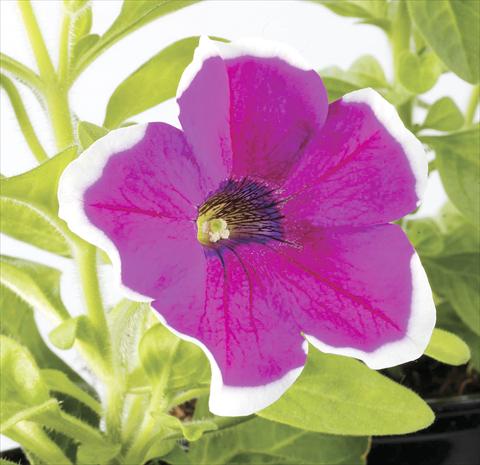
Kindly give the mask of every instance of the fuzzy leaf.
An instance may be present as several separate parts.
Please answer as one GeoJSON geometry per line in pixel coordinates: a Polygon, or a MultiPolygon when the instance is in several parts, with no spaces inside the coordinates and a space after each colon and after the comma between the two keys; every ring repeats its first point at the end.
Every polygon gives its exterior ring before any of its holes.
{"type": "Polygon", "coordinates": [[[127,119],[144,111],[164,101],[174,97],[181,76],[186,66],[192,61],[193,53],[199,42],[199,37],[190,37],[178,41],[163,49],[134,72],[116,88],[108,103],[104,122],[104,126],[111,128],[117,127],[127,119]]]}
{"type": "Polygon", "coordinates": [[[193,385],[206,384],[209,379],[209,368],[207,360],[200,348],[189,342],[181,340],[161,324],[156,324],[145,333],[140,342],[139,351],[141,363],[152,384],[161,385],[166,389],[175,390],[193,385]]]}
{"type": "Polygon", "coordinates": [[[107,319],[111,335],[111,342],[114,361],[114,365],[119,371],[118,376],[126,375],[132,371],[139,363],[138,351],[140,339],[147,327],[149,315],[151,311],[146,304],[131,301],[124,299],[117,304],[107,315],[107,319]]]}
{"type": "Polygon", "coordinates": [[[139,28],[160,17],[176,11],[198,2],[200,0],[124,0],[121,10],[119,14],[110,27],[98,40],[79,56],[77,63],[77,67],[80,72],[83,69],[104,51],[125,36],[139,28]]]}
{"type": "Polygon", "coordinates": [[[429,109],[422,127],[434,129],[442,131],[454,131],[459,129],[463,126],[464,118],[458,107],[450,97],[443,97],[435,102],[429,109]]]}
{"type": "Polygon", "coordinates": [[[441,0],[408,0],[408,7],[411,18],[425,40],[445,64],[455,73],[463,79],[473,84],[479,82],[480,76],[480,36],[478,32],[478,24],[480,24],[480,2],[476,1],[441,0]]]}
{"type": "Polygon", "coordinates": [[[27,406],[33,406],[49,400],[48,390],[41,377],[37,364],[28,350],[23,346],[14,340],[6,336],[0,335],[1,346],[0,357],[0,364],[2,376],[2,383],[0,383],[0,400],[14,402],[27,406]]]}
{"type": "Polygon", "coordinates": [[[61,321],[69,317],[69,315],[60,297],[59,285],[60,277],[60,272],[47,266],[25,260],[4,256],[0,256],[1,269],[0,270],[0,282],[35,309],[42,311],[48,316],[57,321],[61,321]]]}
{"type": "Polygon", "coordinates": [[[76,382],[83,382],[79,375],[75,372],[50,350],[43,340],[38,330],[34,319],[33,312],[29,305],[6,287],[0,286],[0,333],[4,335],[8,336],[27,347],[34,357],[39,367],[60,370],[67,374],[76,382]]]}
{"type": "Polygon", "coordinates": [[[446,364],[453,365],[462,365],[468,362],[471,356],[469,347],[464,341],[457,336],[447,331],[436,328],[433,332],[431,339],[427,348],[425,354],[434,359],[446,364]]]}
{"type": "Polygon", "coordinates": [[[76,399],[86,405],[100,416],[102,408],[99,402],[76,384],[64,373],[58,370],[46,369],[42,369],[41,374],[42,378],[50,391],[53,391],[65,394],[76,399]]]}
{"type": "Polygon", "coordinates": [[[82,150],[86,150],[91,144],[108,133],[108,129],[105,128],[86,121],[80,121],[77,128],[78,132],[78,136],[81,146],[82,150]]]}
{"type": "Polygon", "coordinates": [[[379,435],[402,434],[425,428],[431,424],[434,418],[433,413],[426,403],[413,392],[365,366],[362,362],[350,358],[324,354],[310,347],[308,361],[303,373],[294,385],[275,404],[257,413],[261,417],[307,430],[332,434],[361,435],[379,435]]]}
{"type": "Polygon", "coordinates": [[[196,465],[217,465],[242,463],[245,456],[253,456],[257,461],[261,456],[270,460],[267,462],[245,462],[250,463],[301,464],[308,465],[356,465],[365,463],[364,456],[368,447],[368,438],[354,438],[343,436],[334,436],[308,432],[277,423],[271,422],[261,418],[257,418],[216,433],[212,433],[189,446],[188,452],[177,447],[164,459],[173,465],[187,464],[196,465]]]}
{"type": "Polygon", "coordinates": [[[59,178],[64,169],[76,156],[76,148],[68,148],[37,167],[20,175],[2,179],[0,182],[2,195],[7,197],[16,199],[40,207],[56,216],[58,209],[57,191],[59,178]]]}
{"type": "Polygon", "coordinates": [[[1,195],[0,198],[0,208],[2,212],[0,219],[0,231],[12,237],[53,253],[63,256],[70,257],[70,248],[64,236],[51,219],[51,214],[43,209],[22,201],[1,195]]]}

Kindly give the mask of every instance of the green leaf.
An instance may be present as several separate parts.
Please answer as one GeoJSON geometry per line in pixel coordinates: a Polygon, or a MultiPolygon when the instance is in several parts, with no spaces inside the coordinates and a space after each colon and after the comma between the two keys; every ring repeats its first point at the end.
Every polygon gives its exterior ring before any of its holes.
{"type": "Polygon", "coordinates": [[[73,26],[71,32],[70,42],[74,46],[85,36],[90,32],[92,25],[92,9],[90,3],[86,3],[76,10],[73,15],[73,26]]]}
{"type": "Polygon", "coordinates": [[[351,81],[348,73],[337,67],[329,67],[318,72],[327,90],[328,96],[330,102],[337,100],[347,93],[360,89],[361,86],[351,81]]]}
{"type": "Polygon", "coordinates": [[[429,109],[422,127],[434,129],[442,131],[452,131],[460,129],[464,123],[464,118],[461,112],[453,100],[449,97],[443,97],[435,102],[429,109]]]}
{"type": "Polygon", "coordinates": [[[406,50],[399,56],[398,72],[398,76],[401,83],[406,89],[415,94],[421,94],[426,92],[434,86],[442,72],[442,66],[435,54],[428,52],[420,56],[406,50]]]}
{"type": "Polygon", "coordinates": [[[0,198],[0,208],[2,212],[0,219],[0,231],[12,237],[53,253],[63,256],[70,257],[70,247],[61,230],[59,230],[55,222],[51,222],[51,215],[42,209],[28,203],[20,201],[16,199],[7,197],[2,195],[0,198]]]}
{"type": "Polygon", "coordinates": [[[85,56],[99,41],[101,37],[97,34],[87,34],[78,41],[73,48],[72,53],[72,57],[71,62],[75,64],[79,62],[82,58],[84,54],[85,56]]]}
{"type": "Polygon", "coordinates": [[[121,11],[110,27],[100,38],[94,45],[89,47],[79,58],[76,64],[77,68],[77,75],[92,61],[108,48],[119,40],[137,29],[162,16],[176,11],[198,2],[200,0],[124,0],[121,11]]]}
{"type": "Polygon", "coordinates": [[[415,219],[406,221],[404,228],[410,240],[421,256],[434,256],[440,254],[444,248],[444,239],[442,236],[440,228],[434,220],[430,218],[424,218],[420,219],[415,219]]]}
{"type": "Polygon", "coordinates": [[[56,215],[58,210],[58,202],[57,198],[58,180],[65,167],[76,157],[76,149],[72,147],[61,152],[41,165],[27,172],[20,175],[2,179],[0,182],[2,195],[22,201],[33,205],[42,207],[46,210],[56,215]]]}
{"type": "Polygon", "coordinates": [[[276,403],[258,413],[261,417],[307,430],[332,434],[361,435],[384,435],[409,433],[429,426],[434,418],[433,412],[423,400],[410,390],[394,382],[356,360],[345,357],[324,354],[310,347],[307,365],[299,379],[276,403]]]}
{"type": "Polygon", "coordinates": [[[353,78],[353,80],[363,87],[383,88],[387,88],[389,85],[381,65],[376,58],[371,55],[364,55],[357,59],[350,67],[348,71],[349,75],[353,78]]]}
{"type": "Polygon", "coordinates": [[[84,382],[82,378],[49,349],[43,340],[38,330],[34,319],[33,312],[29,305],[6,287],[0,286],[0,333],[10,337],[27,347],[34,357],[39,367],[60,370],[66,373],[76,382],[84,382]]]}
{"type": "Polygon", "coordinates": [[[425,351],[425,354],[434,359],[446,364],[453,365],[462,365],[468,362],[471,356],[469,347],[464,341],[454,334],[441,329],[435,328],[428,346],[425,351]]]}
{"type": "Polygon", "coordinates": [[[148,305],[123,299],[107,315],[107,319],[110,330],[111,338],[112,353],[114,359],[113,364],[119,371],[118,376],[125,376],[139,365],[139,358],[138,351],[140,339],[147,327],[149,315],[151,311],[148,305]]]}
{"type": "Polygon", "coordinates": [[[79,339],[88,340],[92,338],[93,329],[88,319],[85,315],[81,315],[73,318],[68,318],[51,331],[49,335],[49,339],[54,345],[60,349],[65,350],[72,348],[77,338],[79,339]]]}
{"type": "Polygon", "coordinates": [[[0,335],[0,371],[2,374],[2,381],[0,384],[0,401],[3,403],[9,403],[10,407],[7,410],[1,409],[2,419],[2,423],[6,420],[4,416],[6,414],[9,418],[15,413],[25,408],[37,406],[50,400],[48,389],[43,381],[36,363],[29,351],[23,346],[16,341],[3,335],[0,335]]]}
{"type": "Polygon", "coordinates": [[[69,317],[69,315],[60,297],[59,283],[60,279],[60,272],[47,266],[25,260],[4,256],[0,256],[0,282],[35,309],[41,310],[48,316],[59,322],[69,317]]]}
{"type": "Polygon", "coordinates": [[[58,404],[56,399],[50,399],[32,407],[25,407],[25,405],[16,402],[6,401],[0,401],[0,416],[1,418],[0,433],[3,434],[20,422],[37,419],[39,416],[52,411],[58,409],[58,404]]]}
{"type": "Polygon", "coordinates": [[[474,84],[480,81],[480,36],[478,32],[478,25],[480,21],[480,2],[476,1],[441,0],[408,0],[408,7],[411,18],[428,44],[445,64],[455,73],[463,79],[474,84]]]}
{"type": "Polygon", "coordinates": [[[436,164],[442,181],[449,198],[455,206],[467,219],[480,228],[480,159],[478,152],[480,145],[480,125],[473,128],[443,136],[424,136],[419,139],[431,146],[436,152],[436,164]]]}
{"type": "Polygon", "coordinates": [[[444,302],[437,306],[437,326],[447,330],[455,334],[465,341],[470,348],[471,356],[470,363],[476,370],[480,372],[480,336],[471,331],[461,320],[448,302],[444,302]]]}
{"type": "Polygon", "coordinates": [[[333,101],[352,91],[367,87],[374,88],[385,96],[393,95],[391,87],[386,78],[383,70],[379,62],[372,55],[364,55],[356,60],[346,72],[338,67],[329,67],[322,70],[319,73],[323,81],[328,93],[329,101],[333,101]]]}
{"type": "Polygon", "coordinates": [[[471,254],[460,254],[456,255],[435,257],[424,257],[422,262],[426,270],[431,285],[435,293],[450,302],[452,306],[459,316],[470,329],[477,334],[480,334],[480,315],[478,311],[480,307],[480,270],[478,265],[480,262],[480,253],[473,253],[471,254]]]}
{"type": "Polygon", "coordinates": [[[42,369],[41,374],[42,378],[49,390],[65,394],[76,399],[86,405],[100,416],[102,409],[100,403],[89,394],[72,381],[65,373],[57,370],[47,369],[42,369]]]}
{"type": "Polygon", "coordinates": [[[344,0],[340,1],[336,0],[310,0],[324,6],[336,14],[347,17],[351,17],[368,19],[381,18],[385,18],[387,15],[387,2],[383,0],[344,0]]]}
{"type": "Polygon", "coordinates": [[[192,60],[194,51],[198,44],[200,37],[189,37],[176,42],[162,50],[139,68],[116,88],[108,103],[104,122],[104,126],[111,128],[117,127],[127,119],[175,96],[179,80],[185,68],[192,60]]]}
{"type": "Polygon", "coordinates": [[[57,194],[58,180],[63,170],[76,156],[76,149],[69,148],[34,169],[20,175],[1,179],[0,183],[2,215],[0,226],[1,231],[17,239],[22,240],[49,251],[65,256],[70,256],[70,248],[64,232],[65,228],[64,223],[57,217],[58,207],[57,194]]]}
{"type": "Polygon", "coordinates": [[[442,209],[437,220],[437,222],[442,230],[445,246],[442,252],[443,256],[453,255],[467,253],[477,253],[480,249],[480,230],[467,221],[449,201],[442,209]]]}
{"type": "Polygon", "coordinates": [[[204,384],[208,383],[210,370],[207,360],[201,349],[189,342],[180,339],[161,324],[155,324],[143,336],[140,342],[139,351],[140,359],[143,367],[152,384],[171,390],[176,390],[194,385],[204,384]]]}
{"type": "Polygon", "coordinates": [[[80,121],[77,128],[78,132],[78,136],[81,146],[82,150],[86,150],[91,144],[100,138],[106,135],[109,131],[105,128],[86,121],[80,121]]]}
{"type": "Polygon", "coordinates": [[[159,413],[157,416],[163,426],[175,430],[180,430],[187,441],[196,441],[200,439],[205,432],[217,430],[218,428],[217,424],[210,420],[186,421],[184,422],[174,416],[164,413],[159,413]]]}
{"type": "Polygon", "coordinates": [[[189,445],[188,452],[177,446],[164,460],[173,465],[185,464],[206,465],[217,465],[243,463],[245,455],[252,456],[256,460],[263,458],[268,461],[257,462],[253,461],[244,463],[260,463],[320,465],[349,465],[364,464],[368,443],[367,438],[352,438],[344,436],[334,436],[308,432],[277,423],[271,422],[260,418],[256,418],[231,428],[207,435],[198,441],[189,445]]]}

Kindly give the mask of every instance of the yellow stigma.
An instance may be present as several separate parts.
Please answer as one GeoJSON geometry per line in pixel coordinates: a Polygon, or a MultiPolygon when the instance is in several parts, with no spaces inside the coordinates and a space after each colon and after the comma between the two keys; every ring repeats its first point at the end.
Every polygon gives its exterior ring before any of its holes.
{"type": "Polygon", "coordinates": [[[228,239],[230,235],[230,231],[228,228],[227,222],[221,218],[213,218],[209,219],[206,215],[203,215],[198,218],[197,223],[198,232],[197,235],[199,242],[206,243],[210,242],[215,243],[222,239],[228,239]]]}

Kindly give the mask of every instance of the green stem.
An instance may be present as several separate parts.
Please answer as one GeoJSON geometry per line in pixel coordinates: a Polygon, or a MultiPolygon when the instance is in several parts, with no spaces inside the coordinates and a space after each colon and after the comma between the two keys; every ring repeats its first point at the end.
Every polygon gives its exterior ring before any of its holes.
{"type": "Polygon", "coordinates": [[[0,68],[5,71],[9,73],[17,79],[37,91],[43,92],[44,88],[44,84],[39,76],[32,70],[26,66],[14,59],[0,52],[0,68]]]}
{"type": "Polygon", "coordinates": [[[480,85],[478,84],[473,87],[468,104],[465,116],[465,127],[469,127],[473,124],[476,111],[479,103],[480,95],[480,85]]]}
{"type": "Polygon", "coordinates": [[[18,0],[18,4],[23,18],[24,23],[35,57],[41,78],[46,84],[44,91],[48,110],[52,124],[58,150],[66,148],[74,143],[74,135],[72,122],[68,100],[68,90],[62,81],[59,82],[53,66],[41,32],[36,19],[30,0],[18,0]]]}
{"type": "Polygon", "coordinates": [[[30,41],[41,77],[51,80],[52,76],[56,74],[53,66],[47,49],[41,32],[36,19],[30,0],[18,0],[18,3],[26,30],[30,41]]]}
{"type": "Polygon", "coordinates": [[[393,5],[396,9],[394,16],[390,38],[393,56],[394,78],[395,82],[398,82],[398,76],[399,60],[402,52],[410,50],[411,24],[406,2],[404,1],[398,1],[393,5]]]}
{"type": "Polygon", "coordinates": [[[122,439],[122,421],[124,406],[125,394],[124,383],[115,377],[112,377],[106,382],[107,386],[107,393],[105,415],[107,434],[111,441],[116,443],[120,443],[122,439]]]}
{"type": "Polygon", "coordinates": [[[58,65],[58,78],[61,83],[66,83],[68,79],[69,67],[70,37],[71,19],[71,15],[66,11],[64,11],[60,40],[59,58],[58,65]]]}
{"type": "Polygon", "coordinates": [[[58,150],[62,150],[74,144],[75,143],[73,127],[68,98],[68,90],[64,89],[62,85],[55,82],[53,85],[49,86],[46,95],[47,106],[51,121],[58,150]]]}
{"type": "Polygon", "coordinates": [[[141,426],[139,432],[125,458],[124,462],[125,464],[136,463],[143,463],[143,460],[150,446],[150,443],[156,432],[157,419],[155,413],[160,410],[162,410],[162,405],[165,406],[165,400],[161,389],[156,389],[152,395],[141,426]]]}
{"type": "MultiPolygon", "coordinates": [[[[84,294],[87,311],[88,316],[98,335],[109,335],[100,289],[97,272],[96,255],[96,251],[95,247],[82,241],[82,244],[77,245],[74,250],[74,254],[77,261],[84,294]]],[[[110,346],[107,341],[106,345],[109,350],[110,346]]]]}
{"type": "Polygon", "coordinates": [[[20,95],[13,82],[3,74],[0,74],[0,86],[5,90],[10,101],[23,135],[30,149],[38,162],[41,163],[48,160],[48,156],[41,144],[37,136],[31,123],[20,95]]]}

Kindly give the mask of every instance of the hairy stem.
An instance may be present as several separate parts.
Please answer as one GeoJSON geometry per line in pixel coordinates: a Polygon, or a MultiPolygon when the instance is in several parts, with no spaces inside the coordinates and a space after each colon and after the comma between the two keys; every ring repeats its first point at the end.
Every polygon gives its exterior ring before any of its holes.
{"type": "Polygon", "coordinates": [[[47,106],[58,150],[62,150],[74,144],[74,134],[72,121],[68,98],[68,90],[63,88],[62,84],[55,83],[55,84],[49,86],[46,95],[47,106]]]}
{"type": "Polygon", "coordinates": [[[13,82],[3,74],[0,74],[0,84],[8,96],[14,111],[22,133],[30,149],[38,162],[41,163],[48,160],[48,156],[41,144],[34,130],[20,95],[13,82]]]}
{"type": "Polygon", "coordinates": [[[70,30],[72,22],[71,20],[71,16],[68,12],[64,12],[63,20],[62,24],[60,40],[59,56],[58,65],[58,77],[61,82],[67,82],[68,78],[70,59],[69,55],[70,53],[70,30]]]}
{"type": "MultiPolygon", "coordinates": [[[[78,244],[75,249],[75,257],[77,260],[87,309],[87,313],[90,320],[97,333],[101,335],[109,334],[107,323],[104,311],[97,272],[96,257],[96,250],[94,246],[83,242],[80,247],[78,244]]],[[[107,343],[108,348],[111,346],[107,343]]]]}

